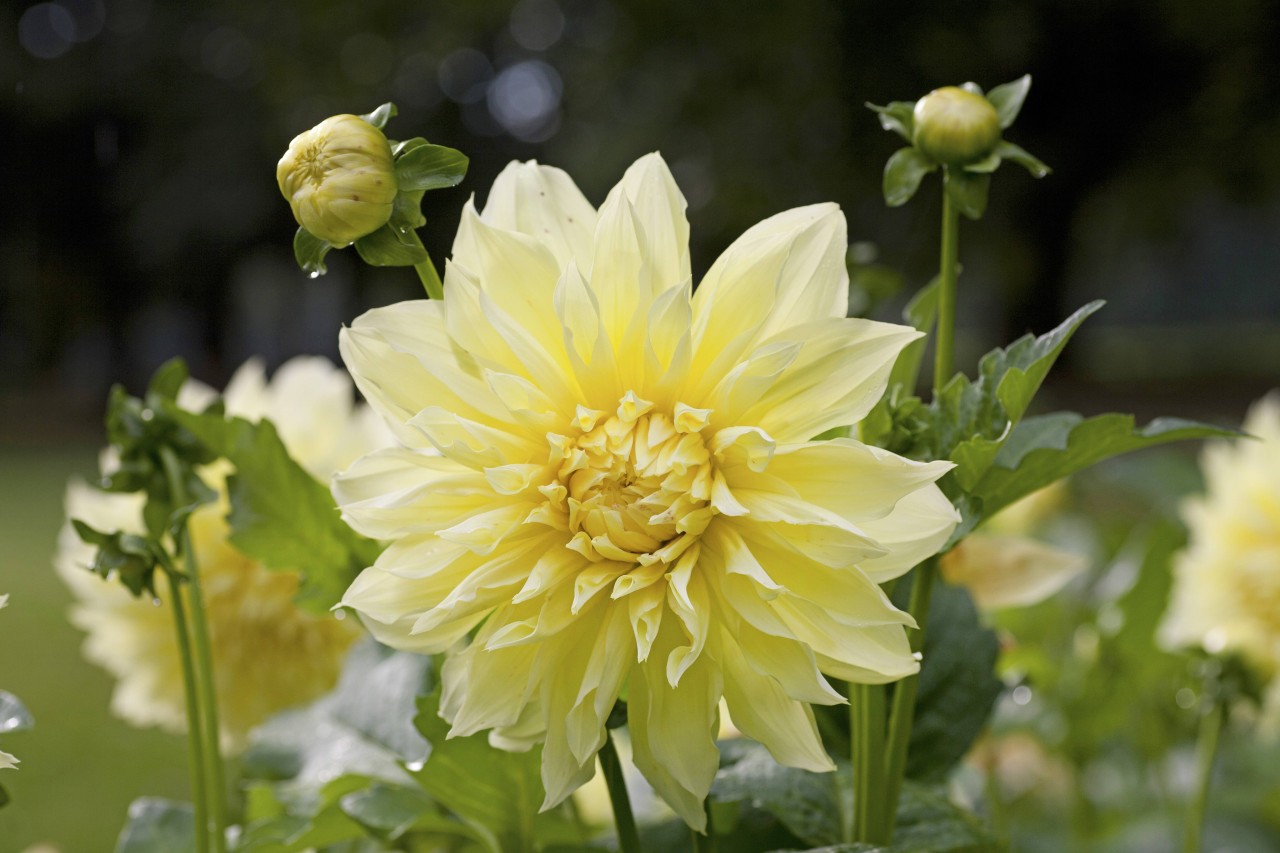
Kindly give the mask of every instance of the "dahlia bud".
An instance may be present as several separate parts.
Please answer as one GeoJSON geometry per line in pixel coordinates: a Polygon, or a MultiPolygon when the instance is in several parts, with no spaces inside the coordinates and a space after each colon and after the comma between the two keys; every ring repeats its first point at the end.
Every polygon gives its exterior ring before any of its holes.
{"type": "Polygon", "coordinates": [[[955,166],[961,166],[981,161],[992,153],[1001,139],[1001,122],[995,106],[983,96],[958,87],[949,86],[934,90],[917,102],[913,109],[914,131],[912,142],[917,149],[937,162],[955,166]]]}
{"type": "Polygon", "coordinates": [[[345,246],[379,229],[390,220],[398,187],[391,148],[383,132],[360,117],[344,114],[331,117],[293,139],[277,167],[277,181],[299,224],[316,237],[338,247],[345,246]]]}

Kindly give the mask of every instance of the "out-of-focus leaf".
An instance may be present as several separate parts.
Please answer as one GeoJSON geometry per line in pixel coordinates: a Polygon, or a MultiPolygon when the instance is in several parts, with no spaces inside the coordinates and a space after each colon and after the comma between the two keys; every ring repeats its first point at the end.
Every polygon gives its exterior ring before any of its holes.
{"type": "Polygon", "coordinates": [[[896,133],[909,143],[913,142],[914,122],[914,112],[915,102],[908,102],[896,101],[884,106],[880,106],[870,103],[864,104],[870,109],[877,113],[881,124],[883,128],[896,133]]]}
{"type": "Polygon", "coordinates": [[[299,571],[303,579],[297,602],[302,608],[322,614],[337,602],[358,573],[375,561],[381,546],[355,533],[342,521],[330,492],[290,457],[273,424],[265,419],[256,423],[241,418],[191,414],[174,409],[174,418],[235,465],[236,472],[227,479],[231,506],[229,517],[232,544],[270,569],[299,571]]]}
{"type": "MultiPolygon", "coordinates": [[[[940,783],[969,750],[986,724],[1002,688],[995,671],[999,648],[995,632],[983,626],[969,595],[965,590],[938,579],[935,583],[927,623],[914,720],[909,747],[907,770],[908,778],[940,783]]],[[[905,609],[909,585],[899,584],[894,591],[894,600],[905,609]]]]}
{"type": "Polygon", "coordinates": [[[903,789],[893,841],[889,846],[860,843],[835,845],[812,849],[806,853],[1000,853],[1006,849],[1005,845],[970,813],[950,802],[943,793],[926,786],[906,782],[903,789]]]}
{"type": "Polygon", "coordinates": [[[910,200],[916,193],[925,175],[937,170],[938,164],[931,160],[915,148],[908,146],[900,149],[889,158],[884,169],[882,188],[886,204],[891,207],[901,206],[910,200]]]}
{"type": "Polygon", "coordinates": [[[142,797],[130,804],[126,824],[117,840],[116,853],[187,853],[195,850],[195,838],[194,811],[190,804],[152,797],[142,797]]]}
{"type": "Polygon", "coordinates": [[[1052,170],[1044,163],[1017,145],[1003,140],[997,145],[996,152],[1002,159],[1016,163],[1024,168],[1036,178],[1042,178],[1050,174],[1052,170]]]}
{"type": "Polygon", "coordinates": [[[969,173],[961,169],[949,168],[945,183],[945,190],[961,214],[972,220],[980,219],[987,207],[991,175],[969,173]]]}
{"type": "Polygon", "coordinates": [[[721,768],[716,775],[711,794],[718,801],[745,801],[751,808],[763,810],[773,815],[797,838],[809,844],[818,845],[836,843],[842,836],[841,813],[835,773],[819,774],[779,765],[762,745],[743,740],[721,742],[721,768]]]}

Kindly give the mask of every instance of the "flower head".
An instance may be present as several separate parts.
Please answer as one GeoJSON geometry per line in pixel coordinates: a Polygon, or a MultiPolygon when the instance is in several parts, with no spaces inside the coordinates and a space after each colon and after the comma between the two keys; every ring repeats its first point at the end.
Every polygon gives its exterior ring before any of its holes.
{"type": "Polygon", "coordinates": [[[609,712],[625,692],[634,761],[665,801],[695,828],[718,761],[715,743],[721,697],[738,729],[766,745],[781,763],[816,770],[833,769],[818,737],[810,705],[843,702],[825,676],[864,682],[892,681],[917,671],[903,628],[913,620],[890,603],[877,584],[902,573],[945,543],[958,516],[933,483],[951,464],[914,462],[850,439],[811,440],[827,429],[860,421],[883,392],[894,358],[919,333],[899,326],[847,318],[846,222],[835,204],[789,210],[752,227],[718,259],[693,292],[684,200],[659,155],[635,162],[597,212],[563,171],[531,163],[509,165],[497,179],[482,213],[466,205],[447,271],[444,300],[409,302],[370,311],[342,332],[341,351],[357,385],[405,445],[367,456],[335,480],[334,495],[357,531],[393,542],[344,596],[378,638],[400,648],[452,654],[442,668],[442,713],[458,736],[489,729],[492,743],[517,749],[542,741],[546,805],[557,803],[592,776],[609,712]]]}
{"type": "Polygon", "coordinates": [[[959,87],[948,86],[934,90],[916,102],[913,111],[914,124],[913,143],[923,153],[940,163],[962,165],[979,161],[990,155],[1001,138],[1001,124],[995,107],[982,95],[959,87]]]}
{"type": "Polygon", "coordinates": [[[1186,503],[1183,513],[1190,535],[1188,547],[1175,559],[1174,586],[1170,603],[1160,629],[1160,639],[1168,647],[1199,646],[1209,653],[1238,652],[1272,685],[1268,697],[1268,717],[1280,715],[1280,592],[1280,392],[1274,392],[1250,408],[1243,430],[1255,438],[1208,445],[1201,458],[1207,493],[1186,503]]]}
{"type": "MultiPolygon", "coordinates": [[[[335,684],[345,651],[361,632],[353,622],[303,613],[292,603],[300,581],[295,573],[267,570],[227,542],[225,468],[215,464],[202,474],[208,483],[224,495],[221,501],[201,507],[191,516],[189,528],[202,579],[215,671],[223,744],[238,747],[249,730],[276,711],[317,697],[335,684]]],[[[179,653],[170,610],[147,598],[135,598],[118,582],[106,580],[86,570],[94,555],[67,523],[61,531],[55,565],[76,599],[71,620],[87,633],[85,655],[118,678],[111,704],[116,714],[133,723],[182,730],[186,723],[179,653]]],[[[228,413],[250,419],[271,418],[292,456],[315,477],[325,479],[359,455],[390,440],[368,408],[353,409],[351,382],[324,358],[297,358],[283,365],[269,384],[260,364],[251,360],[236,372],[223,395],[228,413]]],[[[101,530],[143,532],[142,495],[107,493],[73,480],[66,493],[66,514],[101,530]]],[[[193,409],[212,398],[214,391],[190,382],[178,397],[181,405],[193,409]]]]}
{"type": "Polygon", "coordinates": [[[390,220],[398,187],[390,144],[381,130],[360,117],[344,114],[331,117],[293,139],[277,166],[277,179],[280,190],[290,205],[297,222],[313,235],[335,246],[344,246],[379,229],[390,220]]]}

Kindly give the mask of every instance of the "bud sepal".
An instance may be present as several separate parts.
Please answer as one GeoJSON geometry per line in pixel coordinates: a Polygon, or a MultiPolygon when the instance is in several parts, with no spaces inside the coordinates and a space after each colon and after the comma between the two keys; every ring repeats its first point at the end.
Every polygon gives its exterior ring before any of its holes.
{"type": "Polygon", "coordinates": [[[902,206],[914,196],[925,176],[943,167],[946,191],[965,217],[978,220],[986,209],[991,174],[1006,160],[1022,166],[1038,179],[1050,173],[1049,167],[1022,148],[1003,139],[1001,134],[1015,122],[1031,85],[1029,74],[984,93],[975,83],[937,89],[915,102],[897,101],[884,106],[866,104],[877,113],[882,127],[901,136],[910,145],[895,152],[885,166],[882,191],[889,207],[902,206]]]}

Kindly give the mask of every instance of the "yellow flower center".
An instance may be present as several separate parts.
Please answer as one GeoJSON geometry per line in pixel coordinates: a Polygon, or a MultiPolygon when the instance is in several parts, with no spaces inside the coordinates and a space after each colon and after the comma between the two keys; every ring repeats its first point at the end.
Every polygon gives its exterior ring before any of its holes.
{"type": "Polygon", "coordinates": [[[294,170],[300,182],[307,182],[317,188],[322,184],[333,167],[330,157],[326,151],[327,137],[322,139],[309,141],[299,152],[294,170]]]}
{"type": "Polygon", "coordinates": [[[654,410],[653,404],[628,391],[613,414],[578,406],[570,436],[551,434],[551,462],[556,475],[551,483],[538,488],[548,502],[544,517],[574,534],[568,546],[594,562],[609,561],[645,566],[672,563],[693,545],[716,512],[710,505],[713,477],[713,458],[702,437],[711,411],[678,404],[670,414],[654,410]]]}

